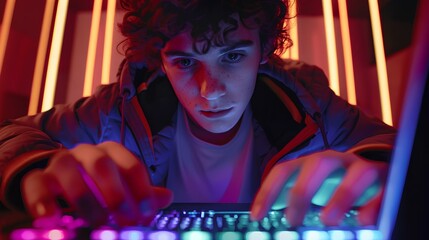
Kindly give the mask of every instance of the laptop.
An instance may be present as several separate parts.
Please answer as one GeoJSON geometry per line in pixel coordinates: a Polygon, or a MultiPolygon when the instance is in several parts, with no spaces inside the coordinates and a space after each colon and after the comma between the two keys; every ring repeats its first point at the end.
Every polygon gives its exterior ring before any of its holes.
{"type": "Polygon", "coordinates": [[[392,157],[386,188],[377,224],[373,226],[360,226],[357,222],[358,209],[351,209],[346,215],[340,226],[326,227],[320,222],[319,216],[320,208],[313,206],[306,216],[302,226],[294,228],[290,227],[282,211],[270,211],[267,217],[258,222],[252,222],[249,218],[250,204],[173,204],[168,208],[160,211],[149,226],[131,226],[127,227],[103,226],[96,228],[87,228],[82,220],[69,216],[62,216],[61,225],[51,229],[39,228],[35,226],[16,225],[7,237],[11,239],[27,240],[32,239],[98,239],[102,240],[119,239],[133,239],[169,240],[175,239],[194,240],[208,240],[212,239],[227,240],[258,240],[279,239],[303,240],[334,239],[338,240],[353,239],[365,240],[374,239],[378,240],[391,239],[420,239],[426,236],[424,226],[429,227],[426,217],[429,215],[418,214],[427,212],[428,207],[419,206],[419,202],[426,203],[427,195],[424,188],[413,192],[413,188],[429,183],[428,178],[429,173],[423,174],[421,178],[416,178],[416,169],[421,175],[424,168],[419,165],[423,162],[424,137],[429,134],[427,125],[429,113],[428,71],[429,55],[429,28],[424,26],[429,20],[429,14],[423,14],[422,9],[429,9],[429,1],[421,1],[419,18],[415,29],[413,57],[410,70],[409,81],[402,112],[396,144],[392,157]]]}

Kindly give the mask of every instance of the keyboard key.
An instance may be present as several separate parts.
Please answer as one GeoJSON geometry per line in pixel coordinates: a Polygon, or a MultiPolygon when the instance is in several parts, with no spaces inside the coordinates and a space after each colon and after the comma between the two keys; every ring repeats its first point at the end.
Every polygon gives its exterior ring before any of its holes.
{"type": "Polygon", "coordinates": [[[362,229],[364,230],[360,230],[356,231],[357,239],[360,240],[382,240],[382,235],[380,231],[368,229],[362,229]]]}
{"type": "Polygon", "coordinates": [[[329,240],[329,234],[325,231],[311,230],[307,230],[303,232],[302,235],[303,240],[329,240]]]}
{"type": "Polygon", "coordinates": [[[330,238],[330,239],[335,240],[351,240],[355,239],[355,238],[354,234],[350,231],[342,230],[331,230],[329,231],[328,231],[330,238]]]}
{"type": "Polygon", "coordinates": [[[286,240],[284,239],[291,240],[299,240],[299,234],[295,231],[278,231],[274,233],[274,240],[286,240]]]}
{"type": "Polygon", "coordinates": [[[176,233],[168,231],[154,231],[149,233],[147,239],[152,240],[178,240],[178,237],[176,233]]]}
{"type": "Polygon", "coordinates": [[[246,240],[270,240],[270,234],[268,232],[258,231],[251,231],[246,233],[246,240]]]}
{"type": "Polygon", "coordinates": [[[228,232],[220,232],[216,234],[216,240],[242,240],[243,238],[242,234],[239,232],[234,232],[230,231],[228,232]]]}
{"type": "Polygon", "coordinates": [[[197,240],[195,239],[202,240],[212,240],[212,237],[210,233],[209,232],[199,231],[186,231],[188,232],[183,232],[181,235],[181,239],[186,240],[197,240]]]}
{"type": "Polygon", "coordinates": [[[100,228],[102,229],[97,229],[91,232],[91,239],[98,240],[113,240],[118,239],[118,235],[117,231],[116,231],[112,229],[107,229],[100,228]]]}
{"type": "Polygon", "coordinates": [[[143,228],[136,228],[138,227],[133,228],[129,227],[131,228],[124,228],[120,231],[119,235],[119,239],[124,240],[140,240],[144,239],[144,232],[143,228]]]}

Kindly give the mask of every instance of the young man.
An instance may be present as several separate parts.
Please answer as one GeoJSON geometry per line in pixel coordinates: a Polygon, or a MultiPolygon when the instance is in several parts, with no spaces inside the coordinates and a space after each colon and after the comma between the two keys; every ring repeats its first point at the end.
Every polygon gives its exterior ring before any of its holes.
{"type": "Polygon", "coordinates": [[[50,217],[62,214],[58,199],[64,200],[69,207],[94,224],[103,223],[109,216],[122,225],[148,222],[157,210],[174,202],[252,202],[251,217],[256,220],[261,219],[271,207],[280,208],[287,206],[286,214],[291,225],[300,225],[311,202],[326,205],[321,216],[323,222],[328,225],[338,224],[344,214],[375,183],[381,183],[377,194],[360,203],[363,207],[360,221],[365,224],[373,223],[380,204],[387,166],[386,160],[394,138],[394,130],[375,119],[370,118],[335,95],[329,88],[326,78],[318,68],[300,63],[282,61],[273,53],[289,41],[287,32],[282,27],[289,6],[281,0],[203,1],[136,1],[124,0],[120,2],[127,12],[120,29],[126,38],[125,47],[126,59],[123,63],[118,83],[100,87],[98,92],[71,105],[60,105],[47,112],[3,123],[0,130],[1,188],[4,203],[12,207],[25,207],[34,217],[50,217]],[[336,178],[340,183],[331,198],[327,191],[328,178],[336,178]]]}

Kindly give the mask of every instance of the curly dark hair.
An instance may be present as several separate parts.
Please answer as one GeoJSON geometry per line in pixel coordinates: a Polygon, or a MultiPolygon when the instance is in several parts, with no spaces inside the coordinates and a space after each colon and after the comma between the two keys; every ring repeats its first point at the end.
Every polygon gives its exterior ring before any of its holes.
{"type": "Polygon", "coordinates": [[[285,22],[288,16],[289,0],[121,0],[121,6],[126,12],[123,18],[123,22],[119,25],[121,32],[126,38],[121,44],[125,55],[130,63],[144,63],[148,69],[154,69],[159,67],[161,63],[160,51],[168,40],[190,27],[191,35],[194,39],[194,50],[196,46],[195,42],[205,42],[203,49],[197,49],[201,52],[207,52],[212,45],[220,46],[227,41],[227,34],[238,27],[238,21],[231,15],[236,14],[243,25],[249,28],[256,27],[260,28],[261,49],[269,55],[282,52],[292,44],[285,22]],[[227,27],[220,27],[221,22],[226,23],[227,27]]]}

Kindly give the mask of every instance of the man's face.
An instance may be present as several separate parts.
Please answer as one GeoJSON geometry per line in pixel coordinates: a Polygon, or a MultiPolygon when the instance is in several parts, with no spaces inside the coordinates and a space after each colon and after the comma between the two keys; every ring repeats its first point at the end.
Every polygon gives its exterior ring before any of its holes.
{"type": "Polygon", "coordinates": [[[259,29],[249,29],[243,26],[240,21],[239,27],[235,31],[228,33],[228,43],[222,47],[211,46],[208,52],[203,55],[193,50],[193,40],[188,30],[169,40],[161,51],[162,56],[163,68],[179,100],[195,124],[212,133],[224,133],[230,130],[237,124],[250,100],[254,89],[259,65],[261,61],[261,49],[259,39],[259,29]]]}

